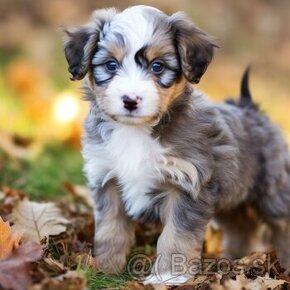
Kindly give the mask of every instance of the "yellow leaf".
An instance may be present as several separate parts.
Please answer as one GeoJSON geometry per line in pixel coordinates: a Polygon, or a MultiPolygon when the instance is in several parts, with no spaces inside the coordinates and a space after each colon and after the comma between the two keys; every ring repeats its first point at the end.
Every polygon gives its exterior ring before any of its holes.
{"type": "Polygon", "coordinates": [[[22,235],[21,233],[12,233],[12,230],[9,224],[9,222],[4,222],[2,218],[0,216],[0,260],[5,258],[6,257],[11,253],[14,248],[18,248],[20,239],[21,239],[22,235]]]}
{"type": "Polygon", "coordinates": [[[11,217],[14,224],[13,227],[15,230],[22,229],[24,238],[35,241],[41,244],[41,240],[52,235],[58,235],[66,230],[66,225],[70,222],[63,217],[59,208],[52,203],[40,203],[24,200],[17,204],[17,206],[13,209],[11,217]]]}

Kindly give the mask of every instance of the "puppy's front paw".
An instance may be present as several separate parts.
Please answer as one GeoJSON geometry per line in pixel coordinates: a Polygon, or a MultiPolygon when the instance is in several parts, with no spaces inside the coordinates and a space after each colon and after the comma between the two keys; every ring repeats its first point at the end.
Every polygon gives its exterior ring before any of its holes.
{"type": "Polygon", "coordinates": [[[147,277],[143,282],[143,284],[147,285],[148,284],[159,284],[174,285],[178,285],[183,284],[189,280],[191,278],[193,278],[191,276],[187,274],[179,275],[176,276],[171,274],[170,272],[165,272],[167,273],[156,274],[152,274],[147,277]]]}
{"type": "Polygon", "coordinates": [[[143,284],[147,285],[148,284],[159,284],[174,285],[178,285],[183,284],[191,278],[193,277],[188,272],[186,268],[181,268],[177,272],[173,264],[174,260],[169,261],[169,258],[166,256],[162,257],[160,254],[155,262],[152,269],[151,273],[148,277],[147,276],[143,282],[143,284]]]}
{"type": "Polygon", "coordinates": [[[102,247],[99,248],[99,249],[95,251],[96,263],[98,269],[105,273],[114,274],[121,273],[124,268],[126,264],[127,257],[127,253],[123,251],[118,252],[114,250],[109,250],[101,252],[102,247]]]}
{"type": "Polygon", "coordinates": [[[95,254],[97,267],[102,271],[106,273],[110,273],[115,274],[120,273],[124,268],[126,264],[127,260],[127,256],[129,252],[130,248],[130,239],[124,235],[122,236],[109,239],[95,239],[95,254]]]}

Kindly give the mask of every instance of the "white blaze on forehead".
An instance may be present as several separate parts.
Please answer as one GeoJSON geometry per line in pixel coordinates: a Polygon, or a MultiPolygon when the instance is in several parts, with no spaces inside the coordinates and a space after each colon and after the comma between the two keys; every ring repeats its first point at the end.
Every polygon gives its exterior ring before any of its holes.
{"type": "Polygon", "coordinates": [[[157,12],[161,13],[158,9],[150,7],[144,6],[135,6],[126,9],[121,13],[116,15],[110,24],[109,32],[116,32],[121,34],[125,37],[126,41],[131,53],[135,53],[147,43],[151,40],[153,34],[154,28],[152,21],[148,16],[150,15],[150,10],[155,13],[157,12]]]}

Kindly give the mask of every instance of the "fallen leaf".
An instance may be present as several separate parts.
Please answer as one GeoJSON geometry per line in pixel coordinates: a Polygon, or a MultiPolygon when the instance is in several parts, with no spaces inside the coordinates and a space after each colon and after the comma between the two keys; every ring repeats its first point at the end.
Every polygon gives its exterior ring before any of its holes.
{"type": "Polygon", "coordinates": [[[284,273],[286,269],[283,268],[280,264],[279,260],[275,251],[273,251],[268,253],[258,252],[254,253],[248,256],[244,257],[239,261],[239,265],[242,266],[243,271],[246,277],[250,279],[254,279],[258,276],[264,276],[268,273],[270,278],[275,278],[284,273]]]}
{"type": "MultiPolygon", "coordinates": [[[[164,284],[155,284],[157,285],[153,285],[153,289],[156,290],[166,290],[167,288],[168,287],[164,284]]],[[[145,288],[145,290],[149,290],[151,289],[145,288]]]]}
{"type": "MultiPolygon", "coordinates": [[[[285,281],[283,280],[275,279],[264,277],[259,277],[256,279],[259,284],[264,288],[261,288],[266,290],[270,289],[274,289],[279,286],[285,284],[285,281]]],[[[289,288],[289,284],[287,282],[288,286],[289,288]]]]}
{"type": "Polygon", "coordinates": [[[1,150],[2,150],[11,157],[13,158],[26,159],[32,156],[32,152],[31,148],[26,148],[14,143],[13,138],[11,135],[1,130],[0,132],[1,136],[0,141],[0,146],[1,150]]]}
{"type": "Polygon", "coordinates": [[[21,240],[22,235],[19,231],[19,233],[13,233],[8,221],[6,222],[3,221],[2,217],[0,217],[0,260],[1,260],[7,257],[11,253],[14,248],[18,249],[20,238],[21,240]]]}
{"type": "Polygon", "coordinates": [[[271,278],[263,277],[258,277],[254,280],[248,279],[243,275],[238,275],[235,280],[231,279],[230,279],[223,284],[225,285],[211,285],[211,289],[214,290],[233,290],[231,289],[240,290],[253,290],[251,289],[267,290],[276,289],[276,287],[286,284],[284,280],[276,280],[271,278]]]}
{"type": "Polygon", "coordinates": [[[82,202],[83,202],[91,208],[94,208],[94,204],[95,204],[94,200],[91,194],[89,189],[85,186],[80,185],[76,184],[72,184],[66,181],[62,184],[65,188],[72,196],[75,200],[79,200],[82,202]]]}
{"type": "Polygon", "coordinates": [[[124,287],[120,289],[125,290],[125,289],[136,290],[165,290],[167,289],[165,285],[163,284],[158,285],[158,284],[153,285],[149,284],[150,285],[144,285],[136,281],[128,281],[127,285],[124,287]],[[158,289],[156,287],[162,287],[158,289]]]}
{"type": "Polygon", "coordinates": [[[40,290],[44,289],[49,290],[63,289],[76,290],[83,290],[87,289],[86,283],[86,279],[84,273],[74,271],[70,271],[62,275],[52,278],[48,278],[44,279],[41,283],[34,285],[33,286],[28,289],[30,290],[40,290]]]}
{"type": "Polygon", "coordinates": [[[8,186],[3,186],[2,191],[3,189],[3,199],[12,198],[13,198],[19,201],[20,200],[22,200],[27,197],[26,196],[23,192],[14,188],[6,187],[8,186]]]}
{"type": "Polygon", "coordinates": [[[26,197],[24,193],[16,189],[13,189],[9,187],[5,186],[2,187],[2,192],[0,192],[0,215],[6,220],[8,220],[12,210],[16,205],[19,201],[25,199],[26,197]]]}
{"type": "Polygon", "coordinates": [[[25,290],[31,283],[31,279],[29,275],[30,266],[30,262],[34,262],[38,260],[41,256],[43,252],[41,246],[37,243],[33,241],[29,241],[20,245],[17,250],[14,250],[10,256],[0,262],[0,286],[6,289],[25,290]]]}
{"type": "Polygon", "coordinates": [[[178,286],[173,289],[175,290],[194,290],[194,286],[190,285],[180,285],[182,286],[178,286]]]}
{"type": "Polygon", "coordinates": [[[47,238],[52,235],[58,235],[66,230],[66,225],[70,222],[63,217],[61,213],[59,208],[52,203],[41,203],[33,202],[26,200],[22,200],[24,201],[19,202],[12,212],[11,219],[14,223],[13,228],[16,230],[22,229],[24,238],[29,240],[33,240],[39,243],[45,238],[47,238]]]}
{"type": "Polygon", "coordinates": [[[267,271],[270,277],[273,278],[278,278],[276,277],[280,275],[286,273],[286,269],[282,267],[281,263],[280,265],[280,260],[278,259],[276,251],[272,251],[272,252],[267,253],[267,260],[268,264],[266,266],[267,271]],[[273,267],[269,266],[272,265],[273,267]]]}
{"type": "Polygon", "coordinates": [[[54,273],[61,274],[65,273],[67,270],[67,269],[62,263],[55,260],[50,257],[44,257],[41,262],[42,264],[45,269],[50,271],[54,273]]]}

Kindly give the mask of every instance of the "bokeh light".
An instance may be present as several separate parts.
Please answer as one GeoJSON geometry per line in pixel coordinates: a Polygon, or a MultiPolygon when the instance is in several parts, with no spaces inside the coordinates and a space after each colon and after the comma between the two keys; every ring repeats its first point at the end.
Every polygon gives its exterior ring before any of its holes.
{"type": "Polygon", "coordinates": [[[64,124],[65,124],[69,123],[73,121],[78,117],[79,111],[77,96],[74,93],[70,92],[64,92],[59,95],[58,95],[54,104],[53,115],[54,119],[58,122],[64,124]]]}

